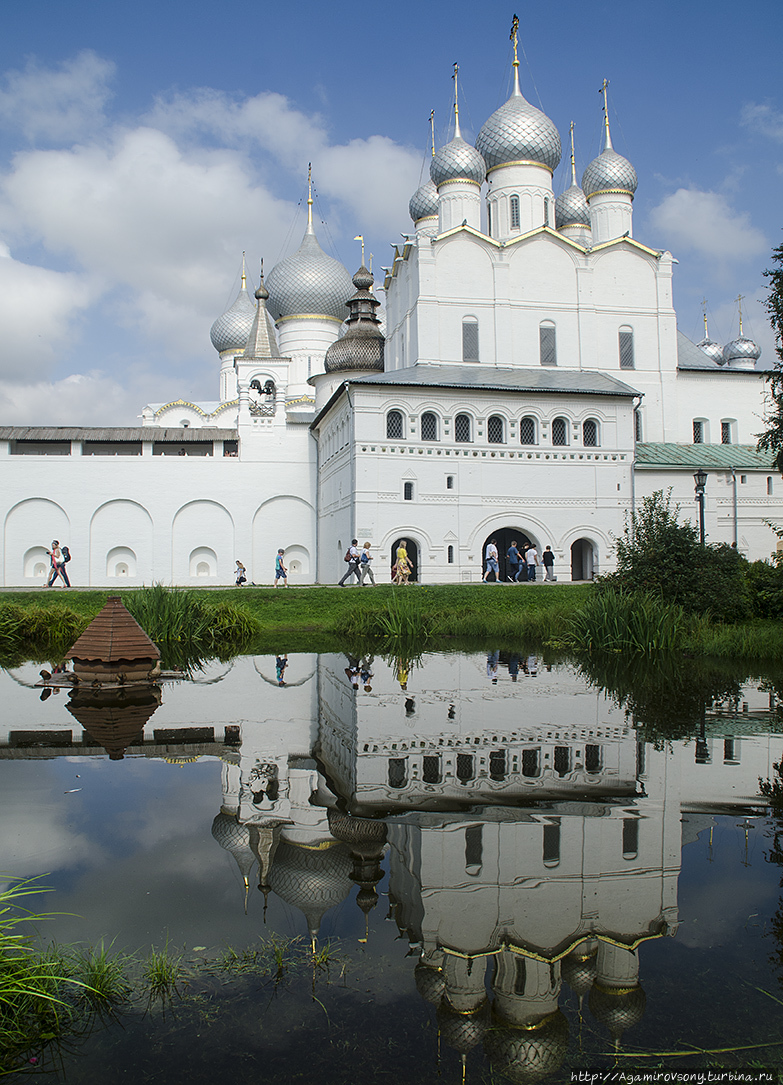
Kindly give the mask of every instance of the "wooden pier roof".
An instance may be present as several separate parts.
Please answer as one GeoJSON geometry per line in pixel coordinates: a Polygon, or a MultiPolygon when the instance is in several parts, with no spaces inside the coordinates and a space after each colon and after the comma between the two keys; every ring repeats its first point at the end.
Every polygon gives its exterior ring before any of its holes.
{"type": "Polygon", "coordinates": [[[109,596],[106,604],[66,654],[67,659],[98,661],[109,664],[125,661],[160,659],[160,651],[124,606],[119,596],[109,596]]]}

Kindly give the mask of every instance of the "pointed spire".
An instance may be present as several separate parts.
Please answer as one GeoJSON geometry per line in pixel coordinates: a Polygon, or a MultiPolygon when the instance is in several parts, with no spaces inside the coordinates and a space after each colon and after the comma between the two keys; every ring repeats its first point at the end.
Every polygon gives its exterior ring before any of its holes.
{"type": "Polygon", "coordinates": [[[610,132],[608,113],[608,102],[607,93],[609,82],[605,77],[598,92],[603,94],[604,129],[605,127],[604,140],[604,151],[613,149],[610,132]]]}
{"type": "Polygon", "coordinates": [[[435,112],[433,108],[430,114],[431,142],[431,149],[432,157],[436,156],[435,155],[435,135],[434,120],[435,112]]]}
{"type": "Polygon", "coordinates": [[[514,84],[513,97],[517,96],[522,97],[519,82],[518,40],[518,33],[519,21],[518,17],[515,13],[512,20],[512,26],[510,36],[513,46],[514,58],[513,62],[514,76],[514,84]]]}
{"type": "Polygon", "coordinates": [[[254,295],[257,301],[257,309],[248,339],[246,348],[240,357],[247,359],[264,359],[281,357],[270,315],[265,308],[269,295],[264,283],[262,259],[260,274],[260,284],[254,295]]]}
{"type": "Polygon", "coordinates": [[[738,294],[737,298],[739,318],[739,335],[741,338],[743,334],[742,317],[742,307],[741,303],[744,299],[744,295],[738,294]]]}
{"type": "Polygon", "coordinates": [[[702,302],[703,315],[704,331],[704,341],[709,339],[708,329],[707,314],[707,299],[703,297],[702,302]]]}
{"type": "Polygon", "coordinates": [[[246,290],[247,283],[246,270],[246,254],[243,250],[242,257],[241,289],[246,290]]]}

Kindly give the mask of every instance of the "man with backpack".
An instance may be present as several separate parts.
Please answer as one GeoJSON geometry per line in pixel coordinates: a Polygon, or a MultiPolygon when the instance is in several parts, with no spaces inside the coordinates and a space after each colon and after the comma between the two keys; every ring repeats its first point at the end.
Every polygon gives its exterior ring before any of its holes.
{"type": "Polygon", "coordinates": [[[70,587],[69,579],[64,566],[71,560],[70,549],[66,546],[60,547],[59,541],[53,540],[52,545],[52,549],[46,551],[50,557],[51,573],[46,587],[52,587],[58,576],[61,577],[66,587],[70,587]]]}
{"type": "Polygon", "coordinates": [[[346,581],[353,575],[361,586],[362,579],[360,569],[361,554],[358,548],[358,540],[354,538],[343,559],[348,563],[348,568],[337,586],[344,586],[346,581]]]}

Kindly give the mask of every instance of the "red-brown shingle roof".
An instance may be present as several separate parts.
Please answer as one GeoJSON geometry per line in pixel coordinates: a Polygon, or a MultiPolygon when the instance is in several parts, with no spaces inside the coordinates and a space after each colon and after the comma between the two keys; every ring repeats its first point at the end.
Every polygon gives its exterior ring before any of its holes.
{"type": "Polygon", "coordinates": [[[160,651],[123,605],[119,596],[109,596],[106,604],[67,653],[65,658],[114,663],[125,661],[160,659],[160,651]]]}

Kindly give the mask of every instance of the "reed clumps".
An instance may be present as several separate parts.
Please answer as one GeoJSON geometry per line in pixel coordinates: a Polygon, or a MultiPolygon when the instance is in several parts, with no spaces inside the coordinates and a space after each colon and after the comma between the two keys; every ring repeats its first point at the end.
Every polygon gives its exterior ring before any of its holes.
{"type": "Polygon", "coordinates": [[[44,659],[65,650],[82,634],[90,619],[70,608],[56,605],[39,606],[10,603],[0,603],[0,658],[14,657],[29,658],[32,654],[44,659]]]}

